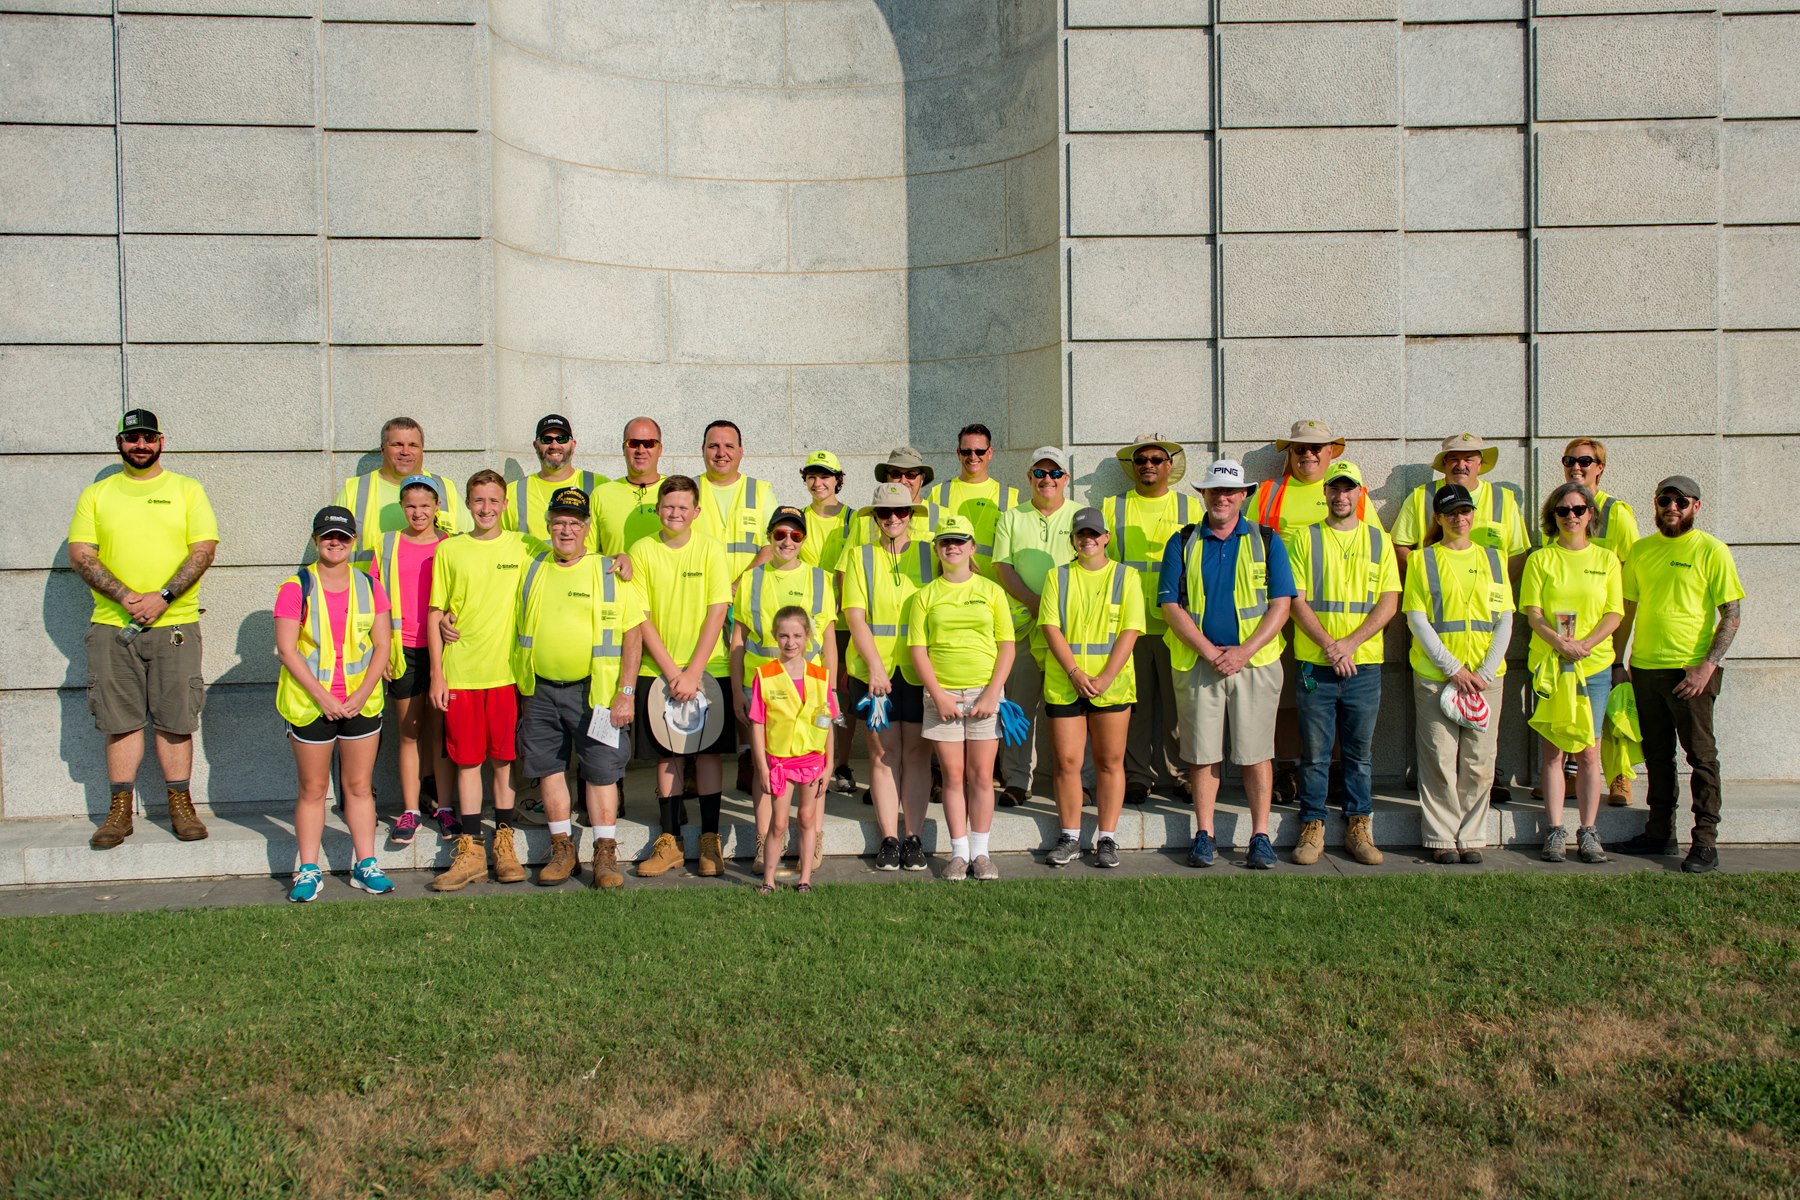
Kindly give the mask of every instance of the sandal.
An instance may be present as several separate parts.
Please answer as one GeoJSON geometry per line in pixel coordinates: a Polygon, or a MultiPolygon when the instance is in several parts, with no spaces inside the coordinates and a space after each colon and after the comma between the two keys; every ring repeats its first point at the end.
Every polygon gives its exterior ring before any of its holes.
{"type": "Polygon", "coordinates": [[[808,882],[802,882],[794,885],[794,891],[801,893],[810,893],[812,889],[812,885],[808,882]]]}
{"type": "Polygon", "coordinates": [[[766,883],[758,884],[758,893],[762,895],[768,895],[773,894],[776,890],[774,886],[766,883]]]}

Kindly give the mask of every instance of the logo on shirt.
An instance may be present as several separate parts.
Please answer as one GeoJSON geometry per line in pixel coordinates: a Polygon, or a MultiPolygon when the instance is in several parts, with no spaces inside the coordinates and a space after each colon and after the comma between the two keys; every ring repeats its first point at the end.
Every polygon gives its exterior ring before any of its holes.
{"type": "Polygon", "coordinates": [[[571,590],[566,593],[568,597],[575,598],[591,599],[591,594],[583,591],[571,590]]]}
{"type": "Polygon", "coordinates": [[[146,503],[154,505],[168,505],[173,504],[171,500],[163,498],[147,498],[146,503]]]}
{"type": "Polygon", "coordinates": [[[684,571],[680,574],[682,578],[701,578],[705,575],[703,571],[684,571]]]}
{"type": "Polygon", "coordinates": [[[502,562],[494,564],[498,570],[519,570],[520,564],[513,562],[502,562]]]}
{"type": "Polygon", "coordinates": [[[1604,577],[1607,573],[1606,571],[1597,569],[1588,568],[1584,569],[1584,573],[1591,575],[1604,577]]]}
{"type": "Polygon", "coordinates": [[[1671,560],[1669,565],[1673,567],[1687,568],[1691,570],[1692,564],[1690,563],[1678,560],[1671,560]]]}

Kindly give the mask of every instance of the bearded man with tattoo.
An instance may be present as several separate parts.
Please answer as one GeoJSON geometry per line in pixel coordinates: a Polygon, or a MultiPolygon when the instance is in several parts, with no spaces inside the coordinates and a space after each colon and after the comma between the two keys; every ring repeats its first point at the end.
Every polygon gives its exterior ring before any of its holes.
{"type": "Polygon", "coordinates": [[[124,469],[90,484],[80,495],[68,534],[70,567],[92,589],[94,609],[87,639],[90,711],[105,739],[111,797],[108,815],[89,841],[92,849],[113,849],[133,832],[135,784],[144,751],[143,730],[147,717],[154,730],[156,754],[166,783],[171,827],[182,842],[206,839],[208,830],[196,814],[190,788],[193,741],[204,699],[197,582],[213,561],[219,538],[215,514],[200,482],[161,467],[164,439],[154,412],[136,408],[123,415],[115,442],[124,469]]]}

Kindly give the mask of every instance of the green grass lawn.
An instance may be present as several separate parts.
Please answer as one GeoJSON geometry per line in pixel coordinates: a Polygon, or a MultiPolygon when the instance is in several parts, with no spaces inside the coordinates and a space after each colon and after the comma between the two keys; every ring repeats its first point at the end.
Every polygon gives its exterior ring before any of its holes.
{"type": "Polygon", "coordinates": [[[713,1195],[1523,1195],[1794,1196],[1800,1161],[1800,875],[1681,876],[1646,873],[1588,879],[1495,874],[1324,880],[1259,876],[834,887],[762,899],[748,889],[634,890],[0,921],[0,1195],[543,1197],[713,1195]]]}

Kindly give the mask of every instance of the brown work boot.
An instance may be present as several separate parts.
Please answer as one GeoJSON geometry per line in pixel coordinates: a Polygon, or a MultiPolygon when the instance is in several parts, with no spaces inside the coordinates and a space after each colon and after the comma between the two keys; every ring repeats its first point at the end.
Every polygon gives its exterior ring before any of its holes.
{"type": "Polygon", "coordinates": [[[550,857],[540,870],[537,882],[539,886],[549,886],[563,883],[579,871],[579,858],[571,836],[567,834],[552,834],[550,857]]]}
{"type": "Polygon", "coordinates": [[[703,877],[713,877],[723,874],[725,865],[720,834],[715,833],[702,833],[700,837],[696,873],[703,877]]]}
{"type": "Polygon", "coordinates": [[[1385,857],[1372,841],[1371,832],[1371,817],[1367,815],[1355,815],[1349,817],[1344,843],[1345,852],[1359,864],[1373,866],[1382,865],[1385,857]]]}
{"type": "Polygon", "coordinates": [[[208,830],[197,816],[190,791],[186,789],[169,789],[168,794],[169,817],[174,831],[179,840],[186,842],[205,840],[208,836],[208,830]]]}
{"type": "Polygon", "coordinates": [[[609,889],[623,887],[623,877],[617,866],[617,844],[615,839],[608,838],[595,840],[591,877],[592,886],[601,889],[609,889]]]}
{"type": "Polygon", "coordinates": [[[1297,865],[1308,866],[1315,865],[1319,860],[1324,849],[1323,820],[1308,820],[1303,823],[1298,841],[1291,854],[1291,861],[1297,865]]]}
{"type": "Polygon", "coordinates": [[[471,883],[485,878],[487,873],[486,857],[480,841],[472,835],[465,834],[457,837],[454,846],[453,858],[448,868],[429,885],[433,891],[446,892],[459,890],[471,883]]]}
{"type": "Polygon", "coordinates": [[[1632,790],[1633,776],[1621,774],[1612,779],[1609,785],[1607,801],[1610,806],[1623,807],[1631,805],[1633,800],[1632,790]]]}
{"type": "Polygon", "coordinates": [[[133,810],[134,806],[134,792],[130,789],[112,792],[108,816],[90,837],[90,847],[96,849],[108,849],[116,847],[134,832],[133,810]]]}
{"type": "Polygon", "coordinates": [[[514,831],[510,825],[500,825],[496,829],[489,851],[489,863],[496,881],[503,884],[521,882],[527,878],[527,872],[517,857],[514,831]]]}
{"type": "Polygon", "coordinates": [[[681,844],[672,834],[662,833],[656,840],[648,857],[637,864],[637,875],[648,878],[658,877],[683,865],[684,857],[681,844]]]}

